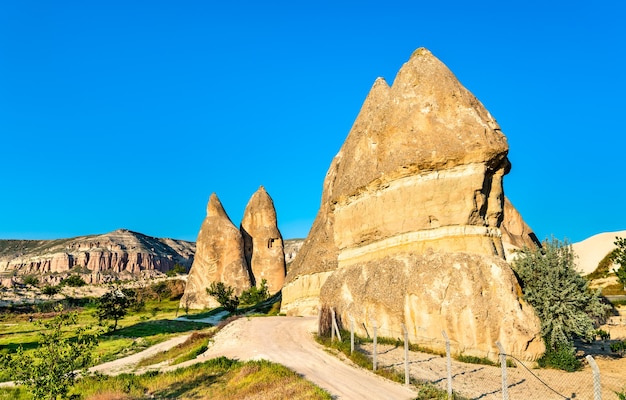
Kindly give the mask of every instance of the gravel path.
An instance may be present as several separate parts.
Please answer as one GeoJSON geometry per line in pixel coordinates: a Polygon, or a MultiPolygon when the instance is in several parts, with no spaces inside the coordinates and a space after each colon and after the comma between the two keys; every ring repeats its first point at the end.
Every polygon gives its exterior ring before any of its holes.
{"type": "MultiPolygon", "coordinates": [[[[242,318],[229,324],[216,335],[214,342],[205,353],[195,360],[180,364],[177,367],[221,356],[241,360],[253,360],[264,359],[284,365],[300,374],[305,378],[331,393],[336,399],[389,400],[414,399],[417,394],[412,390],[400,384],[387,380],[360,368],[353,367],[326,352],[314,339],[313,334],[316,330],[317,317],[259,317],[250,319],[242,318]]],[[[166,367],[162,370],[167,370],[172,367],[166,367]]]]}

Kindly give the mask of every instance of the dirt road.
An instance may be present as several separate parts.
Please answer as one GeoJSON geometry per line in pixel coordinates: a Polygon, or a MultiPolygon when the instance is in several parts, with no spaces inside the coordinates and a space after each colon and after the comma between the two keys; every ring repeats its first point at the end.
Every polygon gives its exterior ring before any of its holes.
{"type": "Polygon", "coordinates": [[[418,394],[404,386],[384,379],[368,371],[353,367],[326,352],[313,338],[313,334],[316,330],[317,317],[260,317],[250,319],[242,318],[231,323],[221,330],[215,337],[215,341],[199,359],[178,365],[178,367],[221,356],[242,360],[264,359],[284,365],[326,390],[338,399],[370,399],[374,400],[393,399],[413,399],[418,394]]]}

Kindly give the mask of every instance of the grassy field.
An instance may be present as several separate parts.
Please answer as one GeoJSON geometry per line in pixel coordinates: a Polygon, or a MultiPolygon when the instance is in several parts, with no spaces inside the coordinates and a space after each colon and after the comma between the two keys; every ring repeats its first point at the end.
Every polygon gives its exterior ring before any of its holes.
{"type": "MultiPolygon", "coordinates": [[[[82,379],[74,387],[71,393],[88,400],[124,400],[157,398],[164,399],[196,399],[200,398],[223,399],[332,399],[329,394],[285,367],[265,361],[240,362],[224,358],[217,358],[203,363],[165,373],[150,372],[142,375],[124,374],[116,376],[93,375],[82,379]]],[[[187,341],[169,350],[142,361],[141,365],[150,365],[164,361],[172,365],[191,359],[205,351],[211,338],[218,329],[205,323],[172,320],[181,313],[178,307],[178,300],[149,301],[141,311],[133,312],[119,322],[117,331],[103,334],[95,351],[100,362],[110,361],[142,350],[152,345],[184,332],[193,332],[187,341]]],[[[36,348],[42,327],[36,324],[36,320],[49,319],[55,315],[51,312],[22,313],[5,311],[0,318],[0,352],[12,352],[20,346],[27,350],[36,348]]],[[[79,313],[79,325],[99,329],[95,315],[95,302],[86,302],[74,310],[79,313]]],[[[26,400],[33,398],[23,387],[0,389],[0,399],[26,400]]],[[[277,313],[277,305],[264,303],[258,308],[249,307],[246,311],[277,313]]],[[[195,314],[199,317],[210,316],[222,310],[219,309],[195,314]]],[[[0,368],[0,381],[11,380],[0,368]]]]}
{"type": "MultiPolygon", "coordinates": [[[[171,372],[163,373],[154,372],[141,375],[122,374],[114,377],[104,376],[96,376],[85,378],[74,387],[72,393],[80,394],[80,398],[87,400],[133,400],[159,398],[157,399],[193,399],[208,398],[216,400],[259,399],[272,399],[331,400],[331,395],[302,378],[294,372],[281,365],[263,361],[240,362],[222,357],[171,372]]],[[[22,389],[0,389],[0,399],[29,400],[31,396],[22,389]]]]}
{"type": "MultiPolygon", "coordinates": [[[[178,300],[162,300],[161,302],[148,300],[143,310],[132,313],[119,321],[117,330],[100,336],[99,344],[95,352],[100,363],[123,357],[143,350],[150,346],[166,340],[181,333],[193,331],[204,332],[210,330],[210,326],[204,323],[172,320],[181,312],[178,308],[178,300]]],[[[5,312],[0,320],[0,353],[14,352],[20,345],[26,350],[31,350],[36,347],[39,339],[39,333],[42,328],[36,324],[37,320],[50,318],[55,314],[50,312],[43,312],[26,314],[5,312]]],[[[89,302],[75,310],[79,312],[79,325],[84,326],[90,326],[95,330],[104,328],[98,326],[98,321],[95,315],[95,303],[89,302]]],[[[0,381],[11,380],[4,371],[0,368],[0,381]]]]}

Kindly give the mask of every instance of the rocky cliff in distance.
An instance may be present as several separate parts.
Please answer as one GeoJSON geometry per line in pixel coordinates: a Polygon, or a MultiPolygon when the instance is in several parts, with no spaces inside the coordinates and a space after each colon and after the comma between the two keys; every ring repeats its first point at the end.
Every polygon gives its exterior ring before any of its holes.
{"type": "Polygon", "coordinates": [[[178,264],[190,268],[195,251],[195,243],[181,240],[152,237],[125,229],[120,229],[106,234],[53,240],[0,240],[0,275],[4,283],[10,284],[11,277],[32,274],[42,276],[43,280],[55,284],[71,273],[79,273],[87,283],[103,283],[117,278],[132,279],[140,276],[166,272],[178,264]]]}

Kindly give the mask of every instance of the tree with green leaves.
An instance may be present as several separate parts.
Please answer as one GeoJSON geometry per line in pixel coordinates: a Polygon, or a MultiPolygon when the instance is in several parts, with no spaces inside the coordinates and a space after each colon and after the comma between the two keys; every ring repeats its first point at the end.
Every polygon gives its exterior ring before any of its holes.
{"type": "Polygon", "coordinates": [[[242,293],[239,298],[241,304],[248,305],[253,305],[268,299],[269,297],[269,290],[266,279],[262,279],[260,287],[254,286],[247,290],[242,293]]]}
{"type": "Polygon", "coordinates": [[[234,288],[230,286],[226,285],[222,282],[212,282],[209,288],[206,288],[207,293],[211,296],[215,298],[222,307],[227,311],[232,313],[236,311],[239,305],[239,300],[238,296],[234,295],[234,288]]]}
{"type": "Polygon", "coordinates": [[[589,341],[595,337],[595,324],[605,318],[611,307],[602,302],[599,292],[590,292],[587,281],[576,272],[574,264],[574,253],[570,245],[557,239],[543,243],[543,247],[533,249],[525,248],[521,250],[513,263],[513,268],[519,278],[525,300],[532,305],[541,322],[541,333],[547,348],[546,356],[558,354],[574,358],[573,339],[577,337],[589,341]]]}
{"type": "Polygon", "coordinates": [[[46,295],[50,298],[59,293],[60,293],[60,287],[58,286],[54,286],[47,284],[41,290],[42,294],[46,295]]]}
{"type": "Polygon", "coordinates": [[[51,320],[34,322],[44,328],[40,335],[37,348],[27,354],[20,345],[16,352],[0,356],[0,363],[6,368],[17,383],[25,385],[31,392],[35,400],[46,399],[54,400],[59,396],[65,399],[79,374],[80,370],[89,367],[92,361],[92,350],[97,346],[98,340],[97,334],[89,332],[89,327],[77,327],[78,314],[74,312],[64,312],[60,305],[54,310],[59,313],[51,320]]]}
{"type": "Polygon", "coordinates": [[[166,274],[169,277],[174,277],[178,275],[186,274],[188,269],[184,266],[178,263],[176,263],[173,268],[167,271],[166,274]]]}
{"type": "Polygon", "coordinates": [[[60,283],[60,285],[62,285],[72,287],[81,287],[86,285],[87,284],[81,276],[73,274],[63,279],[60,283]]]}
{"type": "Polygon", "coordinates": [[[172,293],[167,281],[161,281],[159,282],[154,283],[150,286],[150,290],[154,296],[156,296],[158,300],[160,303],[163,298],[171,296],[172,293]]]}
{"type": "Polygon", "coordinates": [[[626,238],[617,237],[614,243],[617,247],[614,251],[614,256],[613,258],[615,263],[621,266],[615,271],[619,281],[623,286],[623,287],[626,292],[626,238]]]}
{"type": "Polygon", "coordinates": [[[125,288],[112,288],[112,289],[99,298],[97,304],[97,315],[101,325],[104,321],[113,320],[114,324],[112,328],[113,332],[117,329],[118,321],[126,316],[130,308],[137,306],[138,302],[136,293],[133,289],[125,288]]]}

